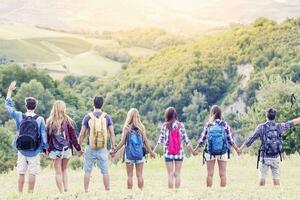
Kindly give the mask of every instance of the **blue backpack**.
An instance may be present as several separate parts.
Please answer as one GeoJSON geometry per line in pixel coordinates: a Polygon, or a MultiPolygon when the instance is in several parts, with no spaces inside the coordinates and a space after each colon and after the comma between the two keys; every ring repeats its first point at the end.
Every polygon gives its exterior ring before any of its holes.
{"type": "Polygon", "coordinates": [[[208,140],[207,147],[207,152],[211,155],[215,156],[216,155],[222,155],[229,152],[229,147],[226,136],[226,132],[224,126],[221,124],[217,124],[217,123],[209,126],[207,130],[207,136],[208,140]]]}
{"type": "Polygon", "coordinates": [[[141,134],[139,134],[138,130],[134,129],[133,129],[129,131],[126,140],[126,146],[125,148],[126,158],[130,160],[139,160],[143,159],[144,155],[143,144],[143,140],[141,134]]]}

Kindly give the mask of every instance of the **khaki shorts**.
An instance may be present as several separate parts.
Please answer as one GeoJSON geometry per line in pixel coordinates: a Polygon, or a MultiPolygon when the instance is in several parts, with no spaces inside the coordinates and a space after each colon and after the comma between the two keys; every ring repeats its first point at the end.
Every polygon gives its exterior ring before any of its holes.
{"type": "Polygon", "coordinates": [[[228,154],[226,153],[221,155],[217,155],[215,156],[208,154],[210,153],[205,153],[204,156],[206,161],[219,160],[223,161],[227,161],[228,159],[228,154]]]}
{"type": "Polygon", "coordinates": [[[261,159],[259,166],[260,174],[259,172],[260,179],[265,179],[268,174],[269,167],[271,169],[272,173],[273,180],[274,179],[279,179],[280,175],[280,165],[279,167],[280,162],[280,158],[279,157],[277,158],[264,158],[264,164],[261,159]]]}
{"type": "Polygon", "coordinates": [[[39,154],[33,157],[27,157],[23,155],[19,152],[18,151],[17,169],[19,174],[25,174],[28,169],[29,174],[32,175],[37,175],[39,173],[40,169],[40,156],[39,154]]]}

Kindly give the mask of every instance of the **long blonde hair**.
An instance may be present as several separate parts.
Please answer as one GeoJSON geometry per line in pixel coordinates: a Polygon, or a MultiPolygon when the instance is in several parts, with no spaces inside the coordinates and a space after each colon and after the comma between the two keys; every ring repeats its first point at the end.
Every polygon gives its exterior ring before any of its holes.
{"type": "Polygon", "coordinates": [[[127,117],[125,123],[123,127],[123,131],[129,130],[134,127],[136,127],[139,131],[141,133],[145,133],[145,128],[141,121],[139,111],[135,108],[131,108],[128,112],[127,117]]]}
{"type": "Polygon", "coordinates": [[[56,128],[56,130],[61,130],[61,126],[64,121],[70,125],[74,128],[75,123],[74,122],[66,113],[66,106],[65,102],[61,101],[62,100],[58,100],[54,102],[49,118],[47,119],[46,126],[49,135],[52,132],[50,131],[52,127],[56,128]]]}

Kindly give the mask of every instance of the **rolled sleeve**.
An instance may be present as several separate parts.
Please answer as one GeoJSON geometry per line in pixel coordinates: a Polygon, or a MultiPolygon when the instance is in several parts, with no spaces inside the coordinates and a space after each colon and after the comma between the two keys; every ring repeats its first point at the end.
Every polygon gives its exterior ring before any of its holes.
{"type": "Polygon", "coordinates": [[[190,140],[189,139],[185,128],[183,123],[181,123],[180,132],[181,132],[182,140],[187,147],[190,143],[190,140]]]}
{"type": "Polygon", "coordinates": [[[233,139],[231,127],[226,123],[225,125],[225,129],[227,134],[227,140],[228,142],[231,146],[234,145],[234,139],[233,139]]]}
{"type": "Polygon", "coordinates": [[[164,125],[161,127],[161,130],[159,138],[157,142],[157,144],[163,144],[165,139],[165,129],[166,129],[164,125]]]}
{"type": "Polygon", "coordinates": [[[199,142],[197,142],[199,147],[202,147],[206,141],[207,137],[207,131],[208,125],[207,123],[204,127],[204,128],[198,141],[199,142]]]}

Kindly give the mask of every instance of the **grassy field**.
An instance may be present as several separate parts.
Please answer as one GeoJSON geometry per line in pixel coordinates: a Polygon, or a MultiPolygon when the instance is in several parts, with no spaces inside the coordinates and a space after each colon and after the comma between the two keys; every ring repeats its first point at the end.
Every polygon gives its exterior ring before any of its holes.
{"type": "Polygon", "coordinates": [[[21,65],[31,66],[35,66],[39,68],[44,69],[53,77],[57,79],[62,79],[65,75],[88,76],[97,76],[101,77],[107,75],[111,75],[119,71],[123,63],[117,62],[101,55],[93,49],[97,47],[113,49],[117,51],[121,50],[126,52],[133,57],[140,57],[153,54],[155,51],[149,49],[137,47],[121,47],[117,41],[100,39],[88,37],[84,35],[72,34],[65,33],[41,29],[35,27],[18,25],[0,24],[0,57],[4,56],[9,60],[21,65]]]}
{"type": "Polygon", "coordinates": [[[206,189],[205,184],[206,168],[202,164],[202,160],[201,156],[194,158],[185,159],[182,170],[182,187],[175,191],[167,189],[167,179],[165,167],[162,159],[149,160],[145,165],[144,170],[145,187],[143,191],[139,191],[136,186],[136,180],[134,183],[134,189],[130,191],[126,189],[126,178],[125,167],[123,163],[110,166],[111,184],[111,191],[106,193],[103,189],[102,180],[97,170],[94,167],[89,193],[83,193],[83,174],[82,170],[76,171],[69,170],[69,192],[62,194],[58,194],[54,179],[54,171],[51,169],[44,169],[38,177],[37,180],[36,190],[34,194],[27,194],[19,195],[16,191],[17,177],[15,171],[0,176],[0,183],[2,183],[0,189],[1,199],[196,199],[200,200],[215,199],[233,200],[246,199],[252,200],[257,199],[269,200],[285,199],[294,200],[299,199],[300,192],[299,188],[300,184],[300,175],[299,171],[300,165],[300,157],[295,155],[286,158],[281,164],[281,173],[282,171],[281,181],[282,185],[279,187],[273,187],[271,183],[271,176],[268,177],[266,187],[258,187],[258,172],[256,168],[256,157],[245,155],[241,157],[233,157],[228,163],[228,188],[220,188],[219,184],[218,169],[215,170],[214,185],[212,189],[206,189]]]}

